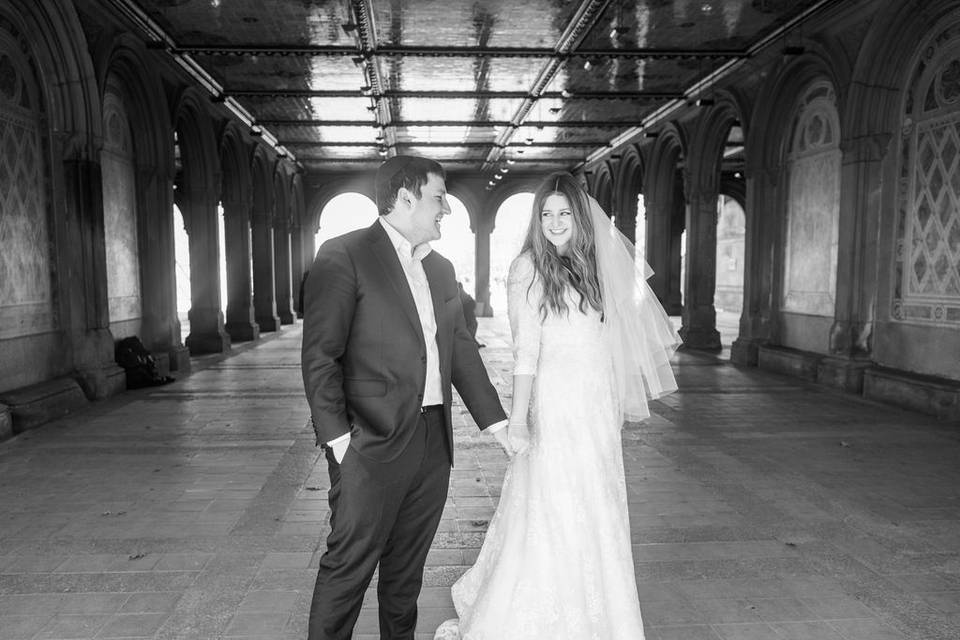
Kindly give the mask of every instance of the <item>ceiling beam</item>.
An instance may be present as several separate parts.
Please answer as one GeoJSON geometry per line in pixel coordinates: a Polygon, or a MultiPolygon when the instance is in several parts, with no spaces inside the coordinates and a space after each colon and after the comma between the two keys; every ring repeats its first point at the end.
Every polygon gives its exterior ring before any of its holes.
{"type": "MultiPolygon", "coordinates": [[[[394,120],[390,126],[399,127],[435,127],[439,128],[460,127],[501,127],[514,126],[510,120],[444,120],[440,121],[432,120],[394,120]]],[[[265,119],[256,121],[264,126],[281,127],[307,126],[312,127],[322,126],[357,127],[377,128],[378,124],[365,120],[281,119],[265,119]]],[[[631,121],[600,120],[592,121],[569,120],[547,121],[534,121],[528,120],[523,123],[522,127],[551,128],[626,128],[635,126],[635,122],[631,121]]]]}
{"type": "Polygon", "coordinates": [[[503,58],[557,58],[563,60],[574,58],[644,59],[733,59],[747,57],[746,51],[738,49],[653,48],[579,50],[560,53],[550,48],[511,47],[400,46],[378,46],[366,47],[360,52],[353,46],[318,45],[314,46],[290,45],[230,45],[196,44],[175,47],[174,51],[196,55],[248,57],[357,57],[368,59],[375,56],[446,57],[475,58],[480,57],[503,58]]]}
{"type": "MultiPolygon", "coordinates": [[[[683,98],[684,94],[678,91],[590,91],[579,92],[559,91],[542,91],[536,94],[524,91],[468,90],[461,91],[415,90],[389,90],[377,93],[373,90],[364,93],[359,90],[313,90],[291,89],[233,89],[224,91],[225,95],[233,97],[306,98],[357,98],[370,97],[375,99],[386,98],[427,98],[450,99],[523,99],[529,102],[531,107],[539,98],[568,100],[669,100],[683,98]]],[[[515,118],[510,122],[518,127],[522,125],[522,121],[515,118]]]]}
{"type": "MultiPolygon", "coordinates": [[[[376,114],[376,125],[382,127],[388,127],[392,120],[392,112],[390,102],[375,98],[382,94],[387,86],[375,52],[378,46],[377,35],[377,26],[375,20],[375,12],[372,4],[373,0],[351,0],[351,5],[356,15],[358,23],[358,34],[361,50],[361,56],[364,61],[361,65],[364,77],[368,79],[371,87],[370,95],[376,114]]],[[[386,149],[395,142],[395,132],[391,129],[384,129],[383,134],[386,147],[381,151],[381,155],[386,155],[386,149]]]]}
{"type": "Polygon", "coordinates": [[[502,155],[504,147],[509,145],[514,134],[528,116],[538,98],[543,94],[563,65],[565,59],[585,37],[611,0],[581,0],[580,4],[553,48],[554,53],[543,65],[528,91],[529,95],[517,109],[511,119],[512,127],[507,128],[498,136],[497,145],[490,151],[481,170],[485,171],[497,166],[502,155]]]}
{"type": "MultiPolygon", "coordinates": [[[[382,162],[382,158],[366,158],[358,157],[338,158],[305,156],[300,158],[301,163],[306,165],[315,164],[349,164],[366,163],[375,166],[382,162]]],[[[584,156],[572,156],[570,157],[530,158],[518,158],[514,160],[515,165],[530,164],[578,163],[584,160],[584,156]]],[[[470,164],[480,166],[485,160],[476,158],[456,158],[454,159],[443,159],[437,160],[441,165],[458,164],[470,164]]]]}
{"type": "MultiPolygon", "coordinates": [[[[279,141],[281,145],[288,147],[360,147],[377,148],[385,145],[376,142],[354,141],[318,141],[287,139],[279,141]]],[[[593,148],[609,144],[605,140],[589,140],[580,142],[562,141],[541,142],[535,141],[530,143],[522,142],[511,142],[507,147],[516,148],[571,148],[584,147],[593,148]]],[[[467,141],[413,141],[397,140],[393,146],[471,148],[477,148],[494,146],[495,142],[467,141]]]]}

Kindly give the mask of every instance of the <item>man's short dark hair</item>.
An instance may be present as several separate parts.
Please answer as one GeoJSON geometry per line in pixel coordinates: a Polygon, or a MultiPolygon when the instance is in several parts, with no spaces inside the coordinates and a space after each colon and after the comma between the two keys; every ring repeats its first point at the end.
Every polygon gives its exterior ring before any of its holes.
{"type": "Polygon", "coordinates": [[[429,174],[434,174],[445,180],[446,174],[442,166],[436,161],[420,157],[399,155],[385,161],[378,169],[375,182],[378,211],[380,215],[386,215],[394,208],[399,188],[406,188],[417,198],[421,198],[421,188],[427,183],[429,174]]]}

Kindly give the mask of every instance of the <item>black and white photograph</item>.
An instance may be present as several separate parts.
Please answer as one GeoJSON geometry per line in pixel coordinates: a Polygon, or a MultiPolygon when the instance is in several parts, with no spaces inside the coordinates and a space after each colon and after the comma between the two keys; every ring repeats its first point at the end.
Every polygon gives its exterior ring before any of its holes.
{"type": "Polygon", "coordinates": [[[958,640],[960,636],[960,3],[955,0],[0,0],[0,640],[958,640]]]}

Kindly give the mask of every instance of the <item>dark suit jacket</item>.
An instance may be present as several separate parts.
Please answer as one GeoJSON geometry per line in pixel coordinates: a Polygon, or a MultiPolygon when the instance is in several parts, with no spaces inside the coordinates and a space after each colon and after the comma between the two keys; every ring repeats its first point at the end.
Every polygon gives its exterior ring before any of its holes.
{"type": "MultiPolygon", "coordinates": [[[[426,364],[426,348],[415,302],[393,245],[378,219],[372,226],[327,241],[319,250],[306,282],[302,364],[303,380],[319,445],[351,432],[351,447],[367,458],[387,462],[401,453],[416,431],[424,391],[426,364]]],[[[453,267],[448,260],[433,251],[422,262],[430,287],[436,321],[444,416],[452,462],[451,382],[455,386],[481,430],[506,417],[479,355],[475,342],[466,329],[453,267]]]]}

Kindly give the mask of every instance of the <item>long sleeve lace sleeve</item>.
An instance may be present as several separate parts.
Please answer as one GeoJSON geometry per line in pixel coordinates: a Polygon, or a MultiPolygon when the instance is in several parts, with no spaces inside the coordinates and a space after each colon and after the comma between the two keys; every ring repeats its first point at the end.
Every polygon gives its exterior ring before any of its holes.
{"type": "Polygon", "coordinates": [[[532,259],[526,254],[521,254],[512,263],[509,272],[507,285],[508,293],[508,313],[513,341],[514,375],[535,375],[539,358],[542,320],[539,309],[541,296],[541,288],[532,259]]]}

